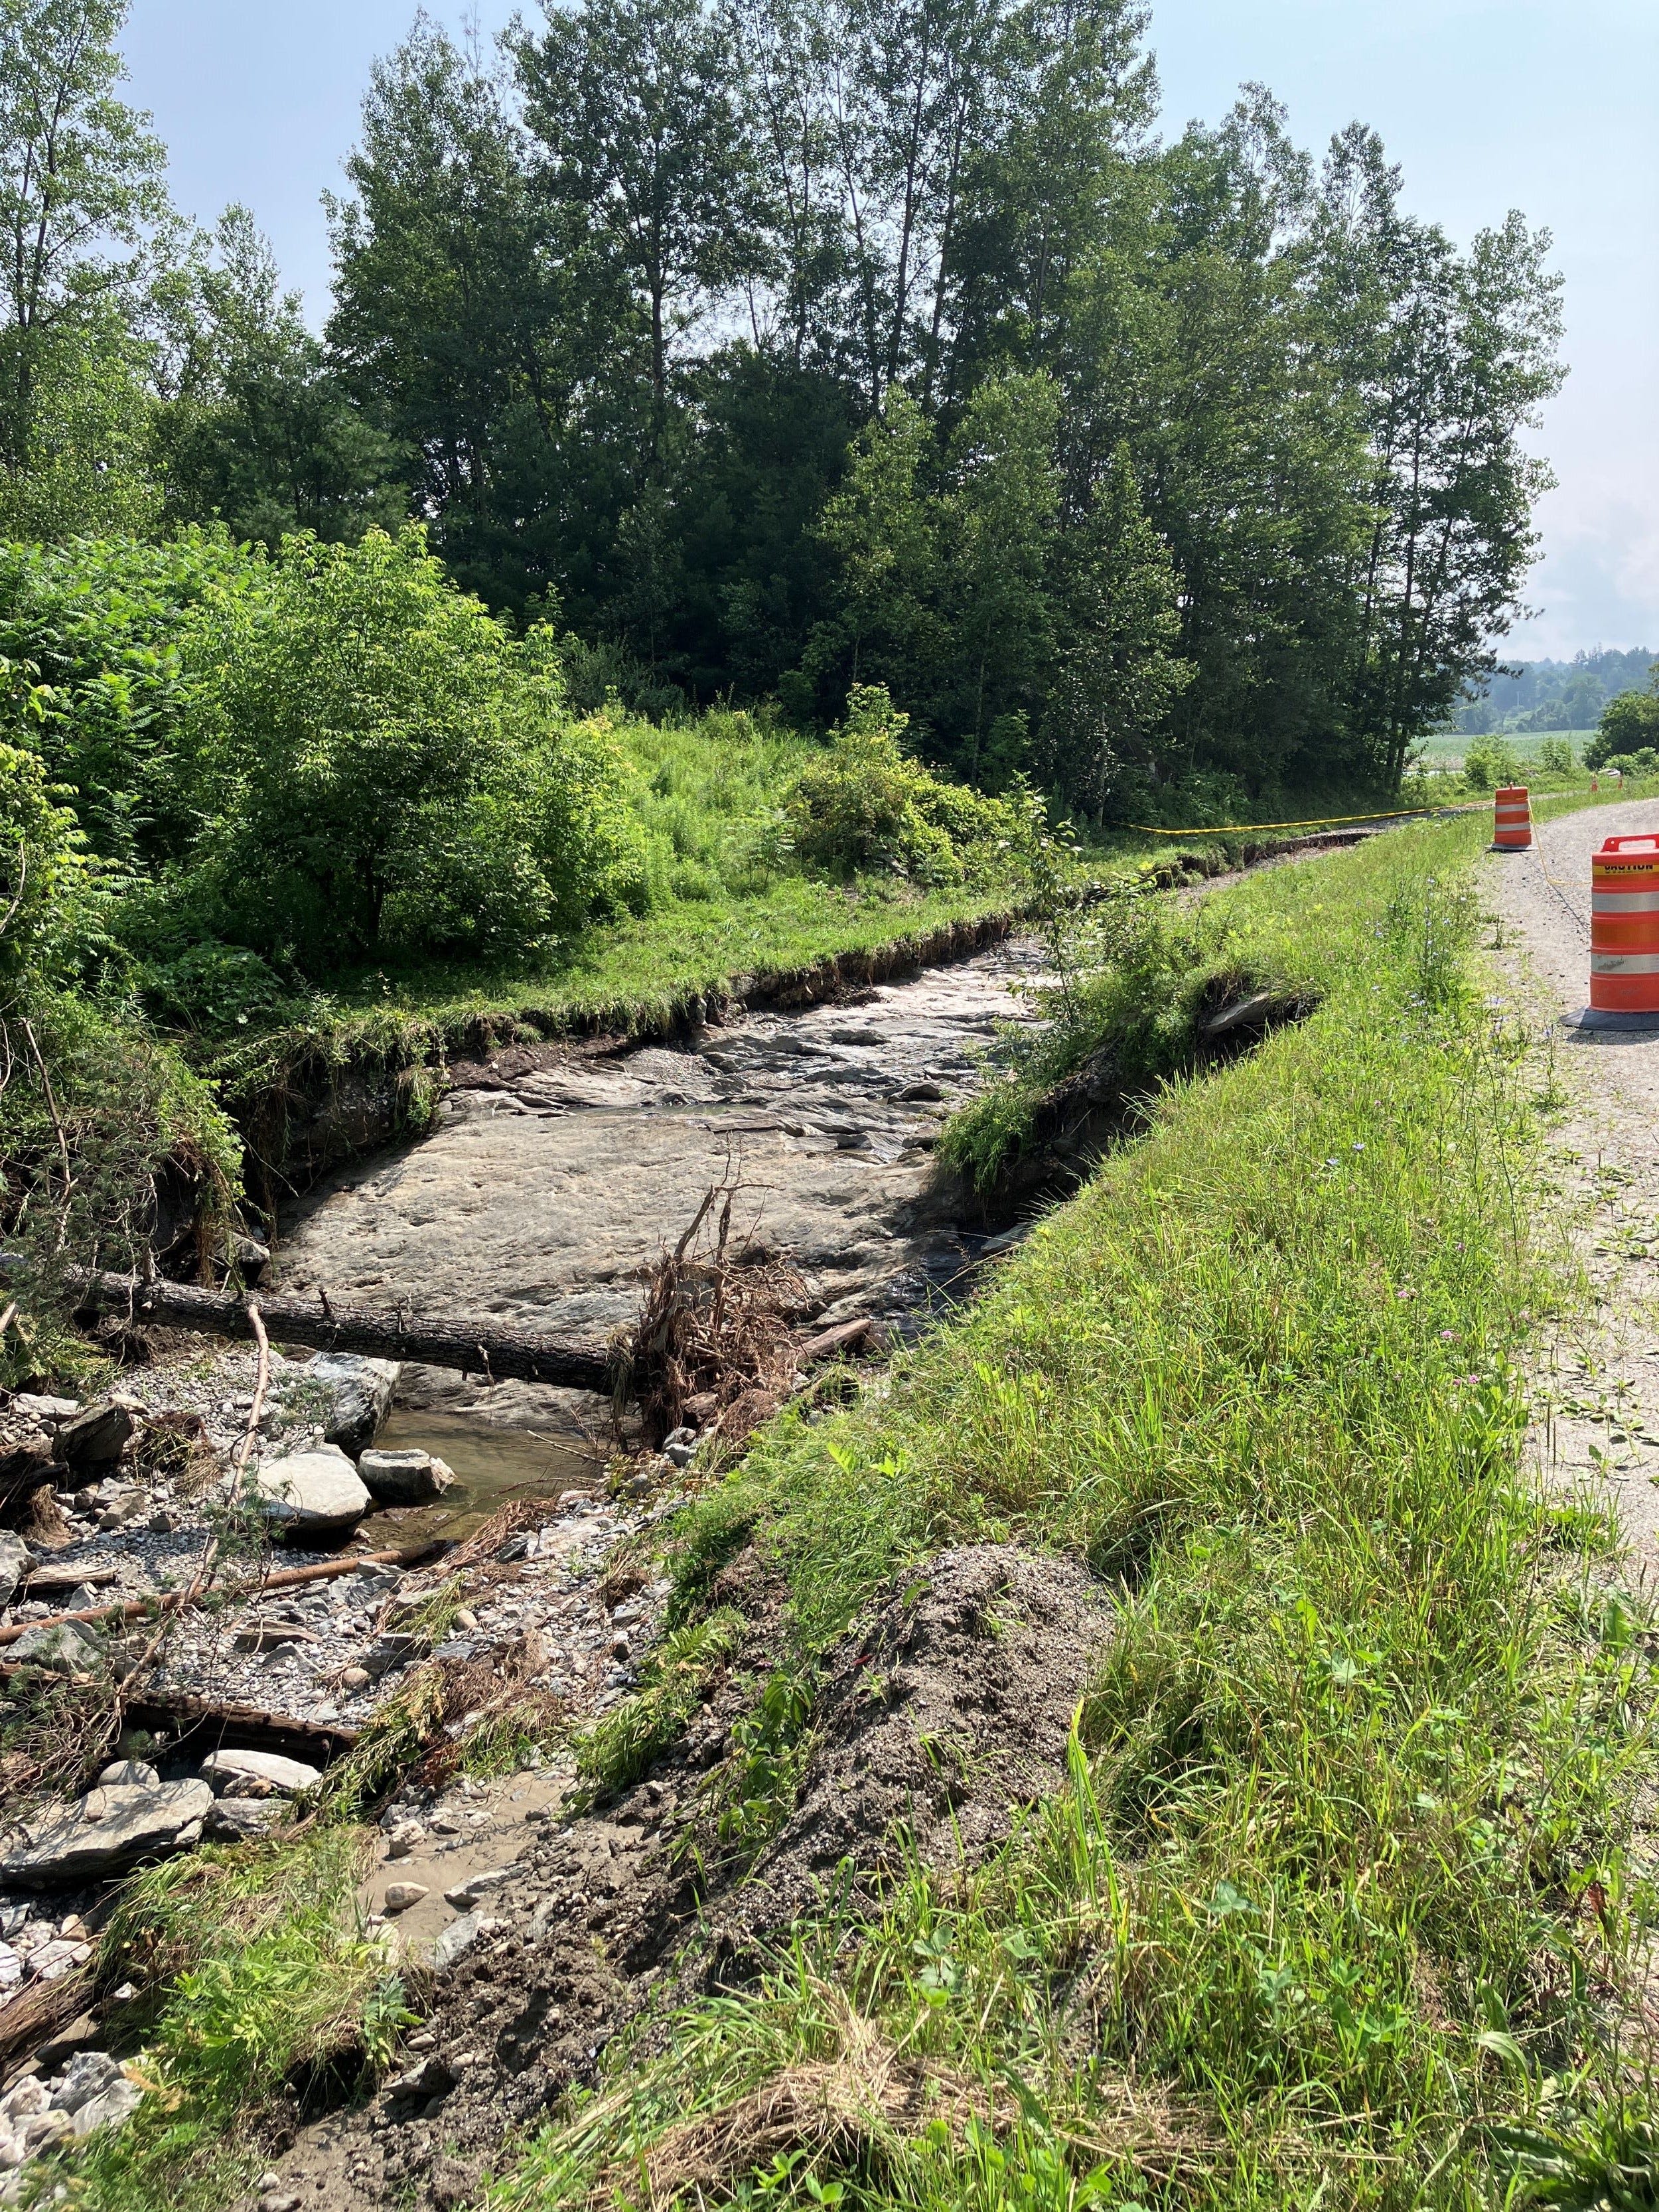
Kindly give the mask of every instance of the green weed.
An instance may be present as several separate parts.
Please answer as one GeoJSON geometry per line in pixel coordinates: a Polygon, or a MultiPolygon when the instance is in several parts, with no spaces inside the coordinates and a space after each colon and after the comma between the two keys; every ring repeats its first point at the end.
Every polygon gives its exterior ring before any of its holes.
{"type": "Polygon", "coordinates": [[[582,1797],[589,1802],[637,1781],[683,1731],[714,1672],[737,1648],[744,1627],[740,1614],[725,1607],[697,1623],[672,1630],[653,1653],[646,1669],[643,1686],[634,1695],[570,1739],[582,1797]]]}
{"type": "Polygon", "coordinates": [[[729,2148],[714,2193],[734,2203],[839,2201],[862,2212],[1098,2204],[1468,2208],[1554,2189],[1558,2202],[1638,2203],[1647,2110],[1616,2051],[1653,1899],[1632,1844],[1632,1804],[1651,1773],[1652,1683],[1644,1613],[1606,1591],[1605,1526],[1544,1503],[1516,1478],[1526,1413],[1516,1358],[1534,1322],[1569,1286],[1528,1236],[1537,1150],[1536,1077],[1474,989],[1467,865],[1484,824],[1409,830],[1342,859],[1267,874],[1216,901],[1201,942],[1241,967],[1291,945],[1325,998],[1312,1018],[1219,1073],[1169,1084],[1146,1132],[1031,1236],[972,1310],[896,1366],[889,1389],[814,1427],[786,1416],[681,1534],[692,1584],[739,1532],[787,1593],[784,1678],[807,1670],[887,1580],[950,1541],[1007,1539],[1075,1552],[1117,1585],[1117,1624],[1079,1717],[1067,1778],[993,1861],[963,1876],[912,1870],[872,1921],[808,1921],[754,1990],[693,2005],[533,2148],[497,2191],[501,2205],[563,2202],[672,2171],[687,2127],[729,2148]],[[781,2156],[750,2125],[811,2068],[843,2067],[874,2040],[926,2070],[956,2116],[811,2130],[781,2156]]]}

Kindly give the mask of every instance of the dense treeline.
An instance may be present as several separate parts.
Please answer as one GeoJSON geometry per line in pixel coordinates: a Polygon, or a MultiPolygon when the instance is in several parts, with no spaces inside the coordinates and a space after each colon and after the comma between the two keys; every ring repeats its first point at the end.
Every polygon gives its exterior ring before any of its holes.
{"type": "Polygon", "coordinates": [[[1464,734],[1477,735],[1500,730],[1528,734],[1540,731],[1589,730],[1596,726],[1609,701],[1645,689],[1656,662],[1646,647],[1624,651],[1599,648],[1577,653],[1571,661],[1516,662],[1492,674],[1476,697],[1464,702],[1456,712],[1456,726],[1464,734]]]}
{"type": "Polygon", "coordinates": [[[323,336],[311,332],[245,210],[205,240],[169,215],[161,148],[115,96],[121,0],[9,0],[1,143],[10,240],[0,431],[0,527],[28,538],[92,530],[154,534],[215,520],[274,547],[286,532],[349,541],[413,515],[457,578],[517,623],[557,622],[576,703],[599,704],[611,684],[645,708],[772,696],[806,726],[837,720],[853,684],[886,684],[925,752],[988,787],[1024,769],[1090,814],[1217,770],[1261,790],[1322,778],[1397,780],[1413,740],[1488,672],[1532,554],[1531,501],[1547,477],[1519,435],[1557,382],[1558,294],[1543,238],[1514,216],[1464,250],[1411,214],[1376,136],[1355,125],[1314,162],[1258,88],[1222,123],[1158,143],[1145,11],[1121,0],[594,0],[514,30],[491,58],[459,48],[427,21],[374,72],[346,196],[332,204],[336,294],[323,336]]]}

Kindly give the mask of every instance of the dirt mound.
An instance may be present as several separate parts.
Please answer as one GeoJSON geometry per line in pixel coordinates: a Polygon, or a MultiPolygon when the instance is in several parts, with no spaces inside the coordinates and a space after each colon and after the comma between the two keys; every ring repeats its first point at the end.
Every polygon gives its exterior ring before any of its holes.
{"type": "Polygon", "coordinates": [[[818,1741],[796,1812],[757,1869],[740,1916],[752,1935],[777,1929],[812,1906],[843,1866],[866,1878],[897,1869],[911,1851],[934,1868],[977,1861],[1007,1837],[1014,1811],[1055,1789],[1063,1778],[1071,1719],[1111,1627],[1111,1607],[1082,1564],[1067,1557],[1032,1555],[1008,1545],[948,1550],[913,1577],[836,1652],[813,1717],[818,1741]]]}
{"type": "MultiPolygon", "coordinates": [[[[763,1947],[844,1878],[868,1886],[902,1865],[910,1849],[939,1869],[981,1857],[1008,1834],[1014,1809],[1060,1786],[1073,1712],[1112,1626],[1110,1605],[1079,1562],[989,1545],[948,1551],[908,1579],[832,1656],[815,1717],[817,1742],[797,1811],[749,1879],[721,1899],[699,1896],[685,1831],[696,1828],[703,1757],[684,1743],[627,1797],[526,1849],[488,1907],[499,1929],[432,1984],[420,2046],[430,2054],[418,2094],[384,2092],[369,2111],[337,2116],[302,2135],[282,2165],[283,2184],[324,2212],[397,2201],[449,2206],[477,2196],[510,2133],[536,2122],[570,2087],[596,2081],[606,2044],[658,1992],[736,1982],[757,1966],[763,1947]],[[697,1940],[706,1916],[715,1923],[712,1946],[697,1940]]],[[[717,1741],[738,1709],[733,1682],[693,1731],[717,1741]]]]}

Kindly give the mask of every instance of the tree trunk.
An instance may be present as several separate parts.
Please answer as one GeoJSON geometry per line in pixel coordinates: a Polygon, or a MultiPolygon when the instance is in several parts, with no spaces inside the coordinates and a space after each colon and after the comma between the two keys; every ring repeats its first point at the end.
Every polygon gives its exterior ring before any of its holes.
{"type": "MultiPolygon", "coordinates": [[[[420,1362],[494,1379],[519,1379],[611,1395],[617,1368],[611,1354],[456,1319],[332,1310],[320,1295],[317,1301],[259,1294],[256,1302],[272,1340],[318,1349],[420,1362]]],[[[143,1284],[126,1276],[73,1270],[68,1285],[79,1295],[82,1310],[121,1311],[138,1319],[214,1335],[249,1338],[248,1298],[166,1280],[143,1284]]]]}

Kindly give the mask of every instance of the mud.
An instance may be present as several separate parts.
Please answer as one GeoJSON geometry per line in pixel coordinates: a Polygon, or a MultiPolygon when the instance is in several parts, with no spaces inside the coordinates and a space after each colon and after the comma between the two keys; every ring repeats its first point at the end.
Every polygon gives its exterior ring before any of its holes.
{"type": "MultiPolygon", "coordinates": [[[[397,2202],[446,2206],[474,2197],[511,2152],[510,2137],[540,2120],[573,2086],[594,2082],[608,2042],[658,1999],[743,1982],[796,1917],[848,1883],[871,1895],[916,1857],[941,1872],[979,1860],[1006,1837],[1016,1812],[1062,1784],[1071,1717],[1112,1632],[1110,1601],[1077,1562],[992,1545],[949,1552],[901,1582],[831,1656],[814,1715],[815,1747],[793,1817],[747,1875],[711,1895],[699,1893],[686,1841],[699,1832],[699,1790],[743,1693],[730,1681],[653,1775],[616,1802],[567,1826],[534,1818],[554,1777],[522,1777],[508,1786],[487,1836],[465,1846],[465,1864],[509,1847],[517,1854],[510,1881],[490,1893],[485,1910],[502,1923],[450,1972],[434,1977],[408,2066],[431,2063],[420,2094],[389,2088],[363,2111],[336,2114],[301,2134],[276,2170],[304,2205],[351,2209],[397,2202]]],[[[418,1958],[439,1921],[422,1906],[424,1924],[408,1931],[418,1958]]],[[[436,1891],[459,1855],[413,1876],[436,1891]]],[[[404,1874],[411,1858],[378,1869],[373,1895],[404,1874]]]]}

